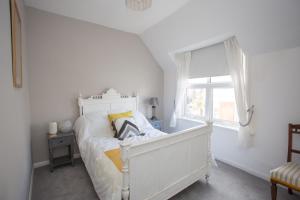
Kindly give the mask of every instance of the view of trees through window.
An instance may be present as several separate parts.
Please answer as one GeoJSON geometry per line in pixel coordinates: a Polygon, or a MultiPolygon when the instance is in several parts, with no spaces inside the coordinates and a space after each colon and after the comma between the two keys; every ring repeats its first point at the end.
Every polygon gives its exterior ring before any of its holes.
{"type": "Polygon", "coordinates": [[[186,107],[186,113],[187,117],[195,118],[200,117],[204,118],[205,116],[205,109],[206,93],[206,89],[200,88],[202,89],[192,89],[188,88],[187,90],[186,107]]]}
{"type": "Polygon", "coordinates": [[[186,91],[185,108],[185,116],[189,118],[204,120],[205,119],[210,119],[218,123],[226,125],[234,125],[237,123],[238,119],[236,108],[235,96],[231,78],[230,76],[219,76],[217,77],[212,77],[192,79],[189,80],[189,86],[186,91]]]}

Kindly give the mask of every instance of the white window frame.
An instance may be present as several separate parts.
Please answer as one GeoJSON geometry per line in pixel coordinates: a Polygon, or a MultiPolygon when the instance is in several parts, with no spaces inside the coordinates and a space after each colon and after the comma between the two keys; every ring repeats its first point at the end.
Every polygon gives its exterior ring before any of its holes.
{"type": "Polygon", "coordinates": [[[186,92],[184,100],[184,118],[200,121],[210,121],[214,122],[214,125],[219,126],[226,128],[231,128],[236,129],[238,126],[238,122],[234,122],[230,121],[217,119],[213,118],[213,89],[218,88],[233,88],[233,84],[232,82],[228,82],[212,83],[211,81],[212,77],[203,77],[208,79],[207,83],[197,83],[189,84],[186,90],[191,89],[206,89],[206,93],[205,112],[205,116],[203,117],[198,117],[192,118],[186,114],[186,110],[187,102],[186,103],[187,97],[187,90],[186,92]]]}

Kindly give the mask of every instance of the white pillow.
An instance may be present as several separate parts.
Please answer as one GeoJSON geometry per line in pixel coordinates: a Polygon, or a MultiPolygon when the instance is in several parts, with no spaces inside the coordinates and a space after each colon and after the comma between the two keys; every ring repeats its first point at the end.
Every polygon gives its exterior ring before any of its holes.
{"type": "Polygon", "coordinates": [[[147,119],[146,118],[141,112],[137,111],[134,112],[134,117],[137,125],[141,132],[144,132],[145,129],[154,129],[147,119]]]}
{"type": "Polygon", "coordinates": [[[75,132],[78,143],[79,143],[85,139],[85,137],[87,137],[86,133],[88,132],[87,130],[86,121],[83,116],[81,116],[75,121],[73,129],[75,132]]]}
{"type": "Polygon", "coordinates": [[[82,141],[89,137],[112,137],[114,136],[114,132],[112,131],[111,126],[107,117],[107,113],[105,112],[97,112],[93,113],[90,113],[80,117],[76,120],[74,127],[78,141],[82,141]]]}
{"type": "Polygon", "coordinates": [[[84,117],[87,122],[88,129],[89,133],[91,136],[100,137],[113,137],[114,134],[111,128],[111,125],[108,119],[108,115],[107,112],[97,112],[93,113],[90,113],[85,115],[84,117]]]}

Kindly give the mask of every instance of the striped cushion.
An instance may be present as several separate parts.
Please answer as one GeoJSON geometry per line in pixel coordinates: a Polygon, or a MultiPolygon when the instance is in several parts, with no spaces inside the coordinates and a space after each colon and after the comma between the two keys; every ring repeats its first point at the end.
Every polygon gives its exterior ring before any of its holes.
{"type": "Polygon", "coordinates": [[[136,121],[132,118],[121,118],[114,120],[112,123],[116,132],[115,137],[119,139],[120,140],[124,140],[124,139],[129,137],[138,136],[141,134],[137,125],[136,126],[136,121]]]}
{"type": "Polygon", "coordinates": [[[300,189],[300,165],[292,162],[290,162],[280,167],[273,170],[271,170],[271,180],[284,184],[288,186],[293,186],[300,189]]]}

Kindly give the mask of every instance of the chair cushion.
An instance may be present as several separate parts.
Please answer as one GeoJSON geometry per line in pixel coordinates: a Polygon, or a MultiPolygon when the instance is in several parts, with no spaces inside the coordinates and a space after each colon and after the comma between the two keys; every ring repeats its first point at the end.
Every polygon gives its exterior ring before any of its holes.
{"type": "Polygon", "coordinates": [[[281,184],[283,184],[287,186],[292,186],[298,189],[299,188],[300,190],[300,165],[293,162],[290,162],[286,164],[273,170],[271,170],[271,180],[272,180],[281,184]]]}

